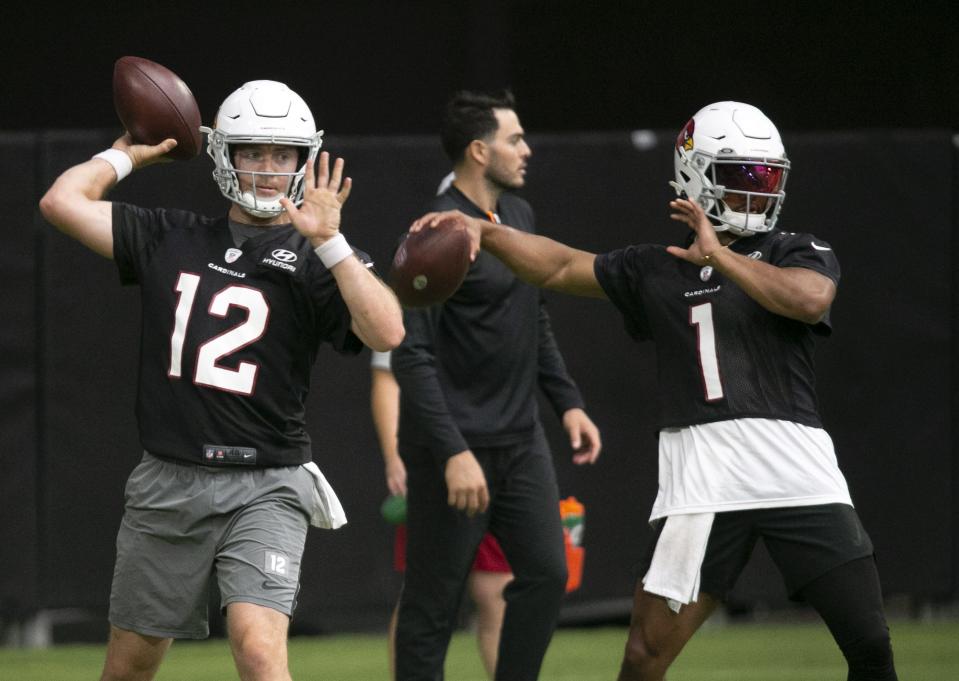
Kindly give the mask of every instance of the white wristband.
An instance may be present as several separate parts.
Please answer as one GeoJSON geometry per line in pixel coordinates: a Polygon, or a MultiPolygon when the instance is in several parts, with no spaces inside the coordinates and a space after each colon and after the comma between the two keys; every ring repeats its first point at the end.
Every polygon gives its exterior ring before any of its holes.
{"type": "Polygon", "coordinates": [[[116,174],[118,183],[131,173],[133,168],[132,161],[128,154],[118,149],[111,148],[94,155],[93,158],[99,158],[108,162],[113,168],[116,174]]]}
{"type": "Polygon", "coordinates": [[[337,264],[354,253],[342,234],[338,234],[314,249],[314,251],[327,269],[331,269],[337,264]]]}

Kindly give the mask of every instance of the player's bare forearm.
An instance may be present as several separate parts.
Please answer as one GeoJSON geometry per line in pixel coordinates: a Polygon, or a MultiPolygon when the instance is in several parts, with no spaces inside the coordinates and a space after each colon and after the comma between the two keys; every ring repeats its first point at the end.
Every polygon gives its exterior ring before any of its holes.
{"type": "Polygon", "coordinates": [[[481,222],[481,244],[483,248],[498,258],[523,280],[536,286],[574,295],[593,297],[606,297],[595,276],[593,268],[595,254],[573,248],[543,236],[531,234],[510,227],[489,222],[481,222]]]}
{"type": "Polygon", "coordinates": [[[670,254],[699,266],[709,264],[736,284],[767,310],[776,314],[810,324],[818,323],[827,312],[836,294],[836,285],[826,276],[805,268],[783,268],[746,257],[727,248],[731,241],[726,240],[724,246],[700,204],[681,198],[670,201],[671,219],[684,223],[695,233],[696,238],[688,248],[670,246],[666,249],[670,254]]]}
{"type": "Polygon", "coordinates": [[[711,256],[711,262],[716,269],[730,279],[767,310],[776,314],[810,324],[818,323],[827,312],[836,294],[836,285],[831,279],[810,269],[795,267],[780,267],[749,258],[724,248],[717,251],[711,256]]]}
{"type": "Polygon", "coordinates": [[[331,271],[336,279],[342,296],[351,314],[353,331],[371,349],[383,352],[391,350],[400,344],[405,334],[400,306],[393,292],[354,256],[350,256],[337,263],[331,271]]]}
{"type": "MultiPolygon", "coordinates": [[[[45,219],[67,235],[76,239],[99,255],[113,259],[112,204],[102,199],[117,182],[117,173],[112,164],[101,158],[93,158],[68,169],[60,175],[40,201],[40,209],[45,219]]],[[[162,161],[165,154],[176,146],[176,141],[170,138],[157,145],[134,145],[128,133],[114,142],[113,148],[127,155],[134,169],[162,161]]]]}
{"type": "Polygon", "coordinates": [[[398,421],[399,386],[390,370],[374,367],[371,371],[371,406],[372,416],[382,455],[386,485],[391,494],[399,494],[405,496],[407,475],[404,464],[399,454],[397,437],[398,421]]]}
{"type": "Polygon", "coordinates": [[[398,456],[397,447],[397,436],[399,387],[391,371],[373,367],[371,379],[371,392],[370,396],[372,418],[385,463],[393,456],[398,456]]]}
{"type": "Polygon", "coordinates": [[[45,219],[65,234],[76,239],[95,252],[105,257],[113,258],[112,222],[112,208],[110,203],[102,199],[116,182],[116,174],[110,164],[101,159],[92,159],[67,170],[59,176],[40,201],[40,209],[45,219]]]}

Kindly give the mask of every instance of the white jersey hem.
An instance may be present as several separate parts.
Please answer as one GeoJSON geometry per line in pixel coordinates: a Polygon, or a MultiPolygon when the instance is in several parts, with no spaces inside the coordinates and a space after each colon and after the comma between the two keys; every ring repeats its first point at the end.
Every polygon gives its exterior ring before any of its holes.
{"type": "Polygon", "coordinates": [[[743,418],[693,425],[678,429],[663,429],[659,435],[658,493],[650,514],[650,521],[671,515],[841,503],[852,505],[847,484],[839,468],[831,438],[824,430],[791,422],[771,419],[743,418]]]}
{"type": "Polygon", "coordinates": [[[811,506],[838,503],[853,506],[850,496],[836,495],[822,495],[824,496],[774,499],[759,499],[748,501],[742,501],[696,505],[691,505],[654,510],[648,521],[653,522],[659,519],[675,515],[684,515],[711,512],[716,513],[747,510],[811,506]]]}

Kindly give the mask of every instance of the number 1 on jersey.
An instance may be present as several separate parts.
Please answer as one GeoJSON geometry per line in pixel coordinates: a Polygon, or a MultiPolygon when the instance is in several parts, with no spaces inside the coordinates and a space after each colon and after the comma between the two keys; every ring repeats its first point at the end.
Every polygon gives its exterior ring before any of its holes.
{"type": "Polygon", "coordinates": [[[720,375],[718,359],[716,350],[715,331],[713,322],[712,303],[704,303],[690,307],[690,325],[697,327],[697,345],[698,359],[704,384],[706,402],[710,402],[722,399],[724,395],[720,375]]]}

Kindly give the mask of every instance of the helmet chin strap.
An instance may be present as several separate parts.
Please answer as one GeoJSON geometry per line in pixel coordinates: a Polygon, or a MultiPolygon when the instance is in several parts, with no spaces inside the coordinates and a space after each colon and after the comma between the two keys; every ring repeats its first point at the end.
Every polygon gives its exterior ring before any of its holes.
{"type": "Polygon", "coordinates": [[[242,193],[239,198],[242,200],[236,202],[241,209],[254,216],[263,218],[274,217],[283,211],[279,198],[271,201],[265,201],[257,199],[254,193],[248,191],[242,193]]]}
{"type": "Polygon", "coordinates": [[[744,213],[732,210],[723,203],[723,209],[720,215],[722,224],[724,225],[724,229],[740,236],[746,236],[758,233],[756,228],[760,228],[758,231],[769,231],[764,229],[766,220],[766,213],[744,213]]]}
{"type": "Polygon", "coordinates": [[[723,224],[722,228],[716,227],[717,232],[723,231],[732,234],[737,238],[754,235],[756,233],[751,230],[726,224],[723,224]]]}

